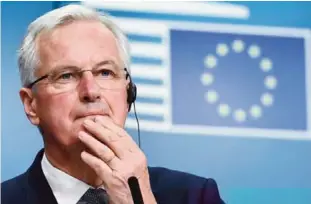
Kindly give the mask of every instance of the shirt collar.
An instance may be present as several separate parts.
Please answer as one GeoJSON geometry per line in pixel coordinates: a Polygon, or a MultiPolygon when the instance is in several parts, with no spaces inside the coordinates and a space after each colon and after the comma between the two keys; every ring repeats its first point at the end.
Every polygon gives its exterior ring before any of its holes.
{"type": "Polygon", "coordinates": [[[79,180],[60,170],[54,167],[48,160],[45,154],[44,152],[44,154],[41,163],[42,169],[45,176],[51,188],[56,199],[59,204],[76,204],[85,192],[90,188],[92,188],[91,186],[79,180]]]}

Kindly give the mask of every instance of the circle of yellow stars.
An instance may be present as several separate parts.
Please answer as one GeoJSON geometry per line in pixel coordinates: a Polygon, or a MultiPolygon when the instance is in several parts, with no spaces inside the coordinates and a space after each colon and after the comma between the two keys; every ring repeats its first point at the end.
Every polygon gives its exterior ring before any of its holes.
{"type": "MultiPolygon", "coordinates": [[[[263,108],[272,106],[274,102],[274,95],[268,91],[276,89],[278,83],[277,78],[273,75],[268,73],[273,69],[273,64],[272,60],[266,57],[262,57],[260,60],[259,65],[261,71],[267,74],[263,81],[266,91],[261,94],[259,104],[253,104],[247,109],[239,108],[235,109],[231,108],[229,104],[221,102],[219,94],[215,89],[209,89],[205,92],[204,97],[207,103],[212,104],[217,104],[217,112],[220,117],[225,118],[231,116],[237,122],[245,122],[249,117],[255,119],[262,117],[263,113],[263,108]]],[[[216,46],[216,55],[208,54],[204,59],[204,64],[208,71],[204,72],[201,76],[201,82],[204,86],[208,86],[212,85],[215,81],[215,76],[211,72],[212,69],[216,69],[219,59],[228,55],[231,48],[232,52],[239,53],[246,52],[251,59],[261,58],[261,48],[257,44],[252,44],[247,47],[245,43],[241,39],[236,39],[229,45],[225,43],[218,43],[216,46]]]]}

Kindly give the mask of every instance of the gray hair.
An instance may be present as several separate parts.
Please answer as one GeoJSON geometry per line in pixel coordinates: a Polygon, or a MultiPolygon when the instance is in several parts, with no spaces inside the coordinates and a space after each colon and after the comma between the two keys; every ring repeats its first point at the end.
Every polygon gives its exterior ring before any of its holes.
{"type": "Polygon", "coordinates": [[[119,52],[124,65],[130,73],[130,69],[129,67],[130,63],[129,48],[128,41],[125,35],[121,30],[110,18],[107,14],[102,13],[98,12],[94,9],[81,5],[70,4],[66,6],[53,10],[38,18],[29,25],[27,33],[24,39],[20,49],[18,53],[18,60],[20,76],[21,82],[23,86],[27,86],[36,79],[35,72],[40,62],[39,57],[37,50],[38,46],[35,44],[37,43],[36,39],[39,34],[44,31],[50,31],[54,29],[59,26],[68,24],[75,21],[82,20],[92,20],[101,22],[105,26],[112,32],[115,37],[117,41],[119,52]]]}

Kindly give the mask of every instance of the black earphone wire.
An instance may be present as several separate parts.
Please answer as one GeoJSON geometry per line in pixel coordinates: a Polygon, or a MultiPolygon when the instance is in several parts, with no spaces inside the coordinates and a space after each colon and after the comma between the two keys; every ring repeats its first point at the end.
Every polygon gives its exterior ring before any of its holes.
{"type": "Polygon", "coordinates": [[[137,116],[135,102],[133,102],[134,112],[137,123],[138,135],[138,144],[141,149],[141,145],[140,130],[139,121],[137,116]]]}
{"type": "MultiPolygon", "coordinates": [[[[132,102],[134,107],[134,112],[137,123],[138,135],[138,145],[140,149],[141,147],[141,143],[140,132],[140,128],[139,121],[137,115],[135,103],[135,101],[132,102]]],[[[131,84],[135,84],[134,83],[132,80],[131,76],[127,70],[127,68],[124,68],[125,72],[126,71],[128,78],[129,76],[130,82],[131,84]]]]}

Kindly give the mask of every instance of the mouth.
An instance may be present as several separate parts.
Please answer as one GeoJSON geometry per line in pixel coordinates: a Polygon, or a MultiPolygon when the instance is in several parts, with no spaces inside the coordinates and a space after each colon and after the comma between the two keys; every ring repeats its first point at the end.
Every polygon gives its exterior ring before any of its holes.
{"type": "Polygon", "coordinates": [[[76,119],[89,119],[93,120],[98,116],[106,116],[110,117],[108,116],[110,115],[96,112],[89,112],[91,113],[86,113],[78,116],[76,119]]]}

